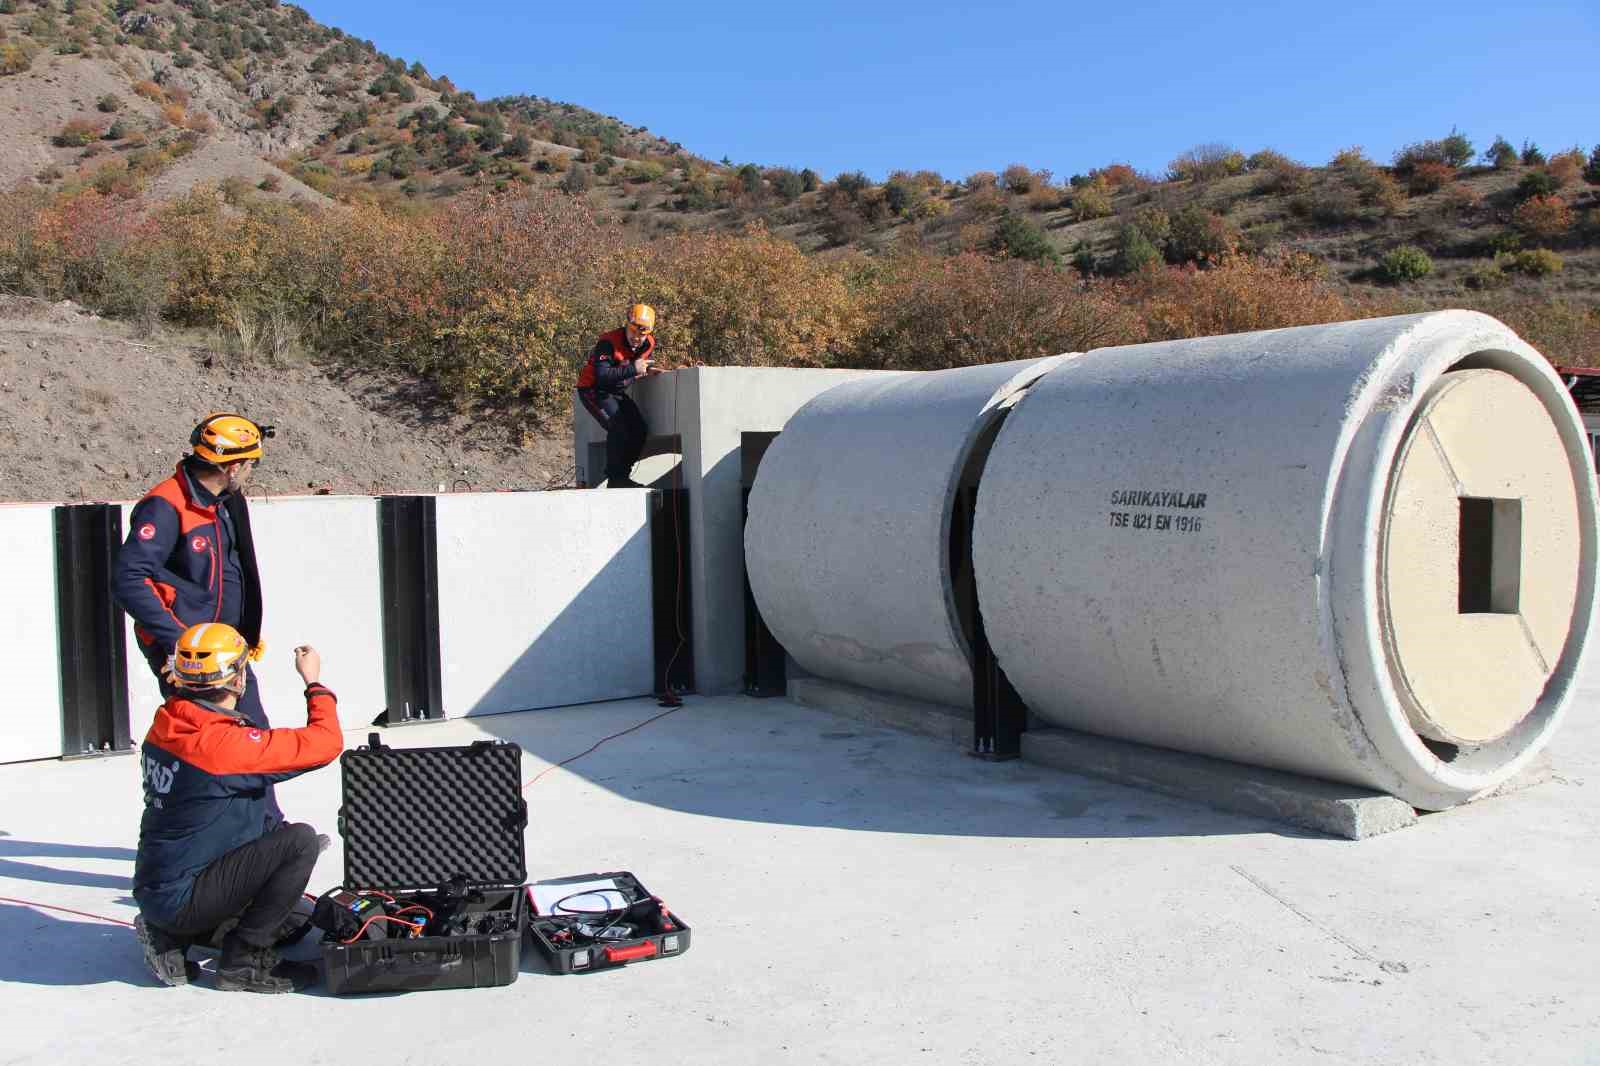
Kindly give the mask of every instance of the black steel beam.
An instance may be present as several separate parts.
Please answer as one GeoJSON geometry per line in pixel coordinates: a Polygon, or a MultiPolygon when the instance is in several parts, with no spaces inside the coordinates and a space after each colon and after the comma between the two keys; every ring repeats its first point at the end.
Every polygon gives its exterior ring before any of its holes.
{"type": "Polygon", "coordinates": [[[63,755],[68,757],[131,750],[127,687],[124,615],[112,599],[111,587],[115,558],[120,548],[122,528],[120,507],[106,503],[55,507],[54,520],[63,755]]]}

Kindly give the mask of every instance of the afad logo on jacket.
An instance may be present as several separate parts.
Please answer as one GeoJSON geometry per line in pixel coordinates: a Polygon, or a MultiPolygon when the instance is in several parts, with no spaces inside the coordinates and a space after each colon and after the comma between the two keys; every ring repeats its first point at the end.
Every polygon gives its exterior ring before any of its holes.
{"type": "MultiPolygon", "coordinates": [[[[182,764],[176,758],[169,766],[165,766],[149,755],[141,754],[142,773],[145,782],[151,790],[161,797],[171,793],[176,774],[182,764]]],[[[160,799],[152,797],[150,802],[155,806],[161,806],[160,799]]]]}

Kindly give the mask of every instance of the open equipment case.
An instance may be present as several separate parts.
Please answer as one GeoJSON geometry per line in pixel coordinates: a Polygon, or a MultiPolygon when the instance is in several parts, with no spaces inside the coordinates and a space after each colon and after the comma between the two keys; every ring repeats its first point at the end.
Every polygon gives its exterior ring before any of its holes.
{"type": "Polygon", "coordinates": [[[335,994],[501,986],[516,982],[520,967],[520,946],[528,924],[525,839],[528,809],[520,791],[521,749],[516,744],[485,741],[459,747],[387,748],[374,732],[365,747],[347,751],[341,756],[342,803],[337,822],[345,847],[344,884],[318,902],[361,926],[352,940],[326,933],[322,948],[328,991],[335,994]]]}
{"type": "Polygon", "coordinates": [[[592,972],[646,960],[673,957],[687,952],[692,931],[630,873],[621,871],[580,875],[537,882],[527,888],[530,906],[529,933],[553,972],[560,974],[592,972]],[[535,893],[544,897],[545,905],[540,906],[535,893]]]}

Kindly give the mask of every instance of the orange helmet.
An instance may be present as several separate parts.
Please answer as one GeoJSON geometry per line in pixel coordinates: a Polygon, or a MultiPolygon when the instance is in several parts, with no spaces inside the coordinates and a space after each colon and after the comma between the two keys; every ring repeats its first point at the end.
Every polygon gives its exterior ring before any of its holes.
{"type": "Polygon", "coordinates": [[[630,308],[627,319],[627,325],[634,327],[639,333],[648,334],[653,333],[656,322],[656,312],[649,304],[637,303],[630,308]]]}
{"type": "Polygon", "coordinates": [[[275,435],[274,426],[262,426],[243,416],[231,413],[213,413],[202,420],[191,433],[190,442],[195,456],[209,463],[219,466],[246,459],[259,459],[263,456],[262,441],[275,435]]]}
{"type": "Polygon", "coordinates": [[[178,688],[209,689],[226,686],[246,668],[250,648],[242,635],[232,627],[221,623],[202,623],[190,627],[182,633],[177,643],[169,674],[171,682],[178,688]]]}

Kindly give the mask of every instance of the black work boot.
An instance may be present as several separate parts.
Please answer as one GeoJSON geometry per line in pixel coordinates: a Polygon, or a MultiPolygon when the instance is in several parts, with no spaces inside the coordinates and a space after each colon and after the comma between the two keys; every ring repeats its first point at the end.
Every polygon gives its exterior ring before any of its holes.
{"type": "Polygon", "coordinates": [[[295,985],[291,975],[280,975],[277,971],[281,960],[271,947],[257,947],[243,940],[235,933],[230,933],[223,942],[222,953],[215,973],[218,990],[277,994],[295,991],[295,985]]]}
{"type": "Polygon", "coordinates": [[[186,959],[190,941],[149,923],[141,913],[135,917],[134,928],[146,963],[157,980],[168,987],[184,986],[199,975],[199,965],[186,959]]]}

